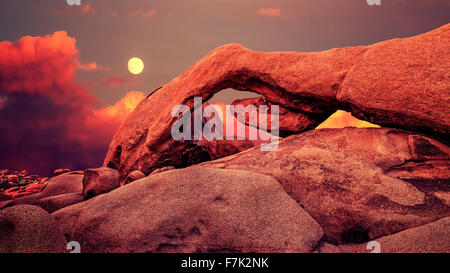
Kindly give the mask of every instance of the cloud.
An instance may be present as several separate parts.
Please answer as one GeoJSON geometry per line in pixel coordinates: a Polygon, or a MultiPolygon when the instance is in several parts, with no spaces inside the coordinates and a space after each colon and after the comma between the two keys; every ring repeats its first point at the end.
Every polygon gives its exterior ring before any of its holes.
{"type": "Polygon", "coordinates": [[[74,5],[70,6],[65,4],[64,8],[60,8],[53,10],[54,14],[61,16],[68,16],[92,14],[96,13],[94,7],[89,3],[84,3],[82,0],[81,5],[74,5]]]}
{"type": "Polygon", "coordinates": [[[146,20],[156,15],[157,11],[156,9],[151,9],[153,10],[149,10],[143,11],[145,10],[139,10],[130,12],[130,16],[135,17],[137,17],[143,20],[146,20]]]}
{"type": "Polygon", "coordinates": [[[96,111],[96,115],[103,117],[107,117],[116,118],[125,117],[145,98],[145,94],[140,91],[135,91],[133,90],[128,93],[120,100],[113,105],[106,107],[96,111]]]}
{"type": "Polygon", "coordinates": [[[109,71],[110,69],[101,65],[99,65],[95,62],[90,62],[86,64],[82,63],[78,63],[77,67],[79,70],[86,71],[97,71],[95,70],[109,71]]]}
{"type": "Polygon", "coordinates": [[[280,9],[270,8],[259,8],[261,9],[257,10],[257,14],[265,16],[275,17],[280,16],[281,12],[280,9]]]}
{"type": "Polygon", "coordinates": [[[281,10],[277,8],[260,8],[260,9],[256,11],[256,14],[263,16],[276,18],[287,19],[295,18],[297,14],[293,13],[289,13],[281,12],[281,10]]]}
{"type": "Polygon", "coordinates": [[[26,169],[41,175],[49,175],[53,169],[64,167],[75,169],[82,169],[101,165],[112,136],[128,114],[144,95],[134,91],[112,106],[96,110],[94,108],[98,103],[96,97],[91,94],[88,89],[74,82],[75,72],[79,64],[78,51],[75,45],[75,39],[68,36],[66,32],[62,31],[45,36],[39,37],[25,36],[15,43],[7,41],[0,42],[0,96],[1,100],[0,115],[0,141],[1,145],[0,164],[1,168],[18,169],[26,169]]]}
{"type": "Polygon", "coordinates": [[[138,78],[131,75],[126,75],[114,74],[105,80],[105,84],[110,87],[117,88],[117,87],[134,85],[137,84],[141,83],[141,82],[138,78]]]}

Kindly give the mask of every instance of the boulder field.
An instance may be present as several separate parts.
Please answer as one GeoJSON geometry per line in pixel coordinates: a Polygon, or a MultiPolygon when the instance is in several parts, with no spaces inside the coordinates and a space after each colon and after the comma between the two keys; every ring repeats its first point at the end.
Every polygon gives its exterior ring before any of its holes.
{"type": "MultiPolygon", "coordinates": [[[[237,44],[228,44],[214,50],[183,73],[143,100],[127,118],[113,138],[102,167],[73,172],[59,168],[53,177],[26,186],[27,195],[0,193],[0,252],[66,252],[68,241],[78,241],[82,252],[296,252],[330,253],[347,252],[369,252],[374,249],[381,252],[450,252],[450,149],[448,140],[450,129],[450,24],[414,37],[390,40],[367,46],[333,49],[321,52],[256,52],[237,44]],[[277,149],[262,151],[257,142],[233,140],[174,140],[171,136],[172,125],[179,119],[170,115],[174,106],[184,104],[193,112],[194,97],[202,97],[204,109],[213,95],[225,88],[257,92],[264,97],[235,101],[233,105],[279,105],[280,140],[277,149]],[[338,109],[348,111],[355,117],[380,125],[382,128],[363,128],[313,129],[338,109]]],[[[254,126],[249,119],[243,118],[241,122],[254,126]]],[[[8,188],[14,186],[1,180],[8,188]]],[[[209,121],[203,117],[202,125],[209,121]]]]}

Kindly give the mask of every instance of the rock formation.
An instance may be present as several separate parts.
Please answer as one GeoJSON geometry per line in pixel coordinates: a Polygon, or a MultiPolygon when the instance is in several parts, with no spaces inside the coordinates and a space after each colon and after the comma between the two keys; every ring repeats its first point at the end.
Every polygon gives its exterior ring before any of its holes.
{"type": "Polygon", "coordinates": [[[287,195],[276,180],[268,176],[245,171],[220,170],[196,167],[190,167],[182,170],[171,170],[141,179],[111,192],[60,210],[52,214],[65,234],[73,236],[69,239],[79,241],[84,252],[311,252],[323,235],[322,229],[292,198],[287,195]]]}
{"type": "MultiPolygon", "coordinates": [[[[46,198],[51,198],[54,200],[62,195],[72,193],[82,197],[83,184],[82,183],[83,175],[70,173],[65,173],[54,177],[46,181],[46,187],[40,192],[29,195],[0,203],[0,209],[14,205],[25,204],[31,205],[31,204],[40,206],[41,204],[45,204],[49,201],[45,201],[46,198]]],[[[65,202],[58,201],[58,205],[53,205],[52,208],[47,212],[50,212],[63,206],[72,204],[74,203],[68,202],[67,197],[64,197],[65,202]]],[[[50,208],[47,204],[42,207],[45,209],[50,208]]],[[[73,198],[70,200],[74,201],[79,200],[79,198],[73,198]]]]}
{"type": "Polygon", "coordinates": [[[105,167],[100,167],[102,168],[90,169],[85,170],[82,183],[83,183],[83,195],[86,200],[99,195],[106,193],[119,187],[120,186],[119,181],[119,176],[118,171],[113,169],[105,167]]]}
{"type": "MultiPolygon", "coordinates": [[[[450,23],[430,32],[414,37],[387,41],[368,46],[354,47],[307,53],[293,52],[255,52],[236,44],[225,45],[214,50],[182,74],[143,100],[129,116],[112,140],[102,168],[73,172],[55,171],[56,176],[50,179],[31,176],[21,172],[0,171],[0,252],[64,252],[68,239],[80,242],[82,252],[313,252],[317,253],[368,252],[367,243],[374,240],[381,244],[381,252],[449,252],[450,182],[449,112],[450,94],[450,23]],[[235,101],[233,105],[279,105],[279,131],[282,138],[277,149],[270,151],[261,151],[258,141],[222,140],[173,140],[170,127],[179,119],[170,115],[174,106],[184,103],[193,112],[194,97],[201,97],[205,102],[201,107],[206,108],[210,96],[225,88],[258,92],[263,97],[235,101]],[[349,111],[356,117],[388,128],[369,128],[313,129],[337,109],[349,111]],[[20,204],[34,204],[52,213],[51,217],[40,208],[20,204]]],[[[245,116],[240,120],[249,126],[256,126],[245,116]]],[[[210,120],[202,117],[202,126],[210,120]]]]}
{"type": "Polygon", "coordinates": [[[288,137],[280,141],[279,148],[268,153],[256,148],[214,161],[200,164],[202,166],[229,169],[247,170],[271,176],[277,179],[289,195],[295,199],[324,229],[327,243],[360,243],[409,228],[425,224],[450,215],[450,147],[424,136],[395,129],[379,128],[381,129],[345,128],[343,129],[320,129],[288,137]]]}
{"type": "MultiPolygon", "coordinates": [[[[444,140],[448,139],[450,120],[448,108],[450,101],[450,56],[447,51],[450,46],[450,23],[435,30],[415,37],[391,40],[367,46],[344,48],[312,53],[290,52],[255,52],[237,44],[225,45],[214,50],[182,74],[140,103],[117,132],[110,145],[104,165],[118,169],[123,181],[130,171],[138,169],[147,175],[155,169],[169,165],[181,167],[199,162],[173,162],[173,158],[192,157],[208,160],[225,156],[230,153],[210,156],[207,150],[198,148],[196,143],[176,142],[170,137],[171,126],[178,119],[171,116],[171,110],[176,105],[183,104],[192,108],[194,104],[194,97],[199,96],[205,101],[215,93],[225,88],[253,91],[262,95],[271,103],[279,105],[293,114],[280,115],[280,123],[284,125],[283,116],[291,117],[293,115],[297,117],[290,126],[285,126],[285,134],[299,133],[313,128],[338,109],[351,111],[354,116],[380,125],[400,128],[432,135],[444,140]]],[[[247,147],[237,147],[238,152],[247,147]]]]}

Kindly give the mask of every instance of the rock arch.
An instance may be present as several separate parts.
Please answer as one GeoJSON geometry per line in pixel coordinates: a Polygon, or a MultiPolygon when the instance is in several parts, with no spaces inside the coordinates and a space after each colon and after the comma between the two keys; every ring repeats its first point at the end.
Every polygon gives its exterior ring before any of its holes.
{"type": "MultiPolygon", "coordinates": [[[[387,41],[368,46],[333,49],[321,52],[258,52],[250,50],[238,44],[228,44],[215,49],[178,77],[168,83],[140,103],[114,136],[105,159],[105,166],[117,166],[123,178],[131,171],[138,169],[147,174],[153,170],[164,165],[164,158],[181,156],[187,148],[187,144],[173,141],[170,134],[171,126],[176,120],[169,115],[173,106],[183,104],[193,107],[193,97],[200,96],[206,101],[222,89],[229,88],[246,91],[252,91],[262,95],[271,103],[277,104],[284,108],[286,116],[297,116],[285,127],[286,134],[299,133],[313,128],[338,109],[350,111],[355,117],[382,125],[420,132],[446,140],[449,134],[450,76],[450,23],[438,29],[415,37],[387,41]],[[118,146],[123,148],[119,159],[114,155],[118,146]]],[[[224,142],[215,144],[205,143],[196,146],[208,147],[211,152],[211,145],[216,146],[211,159],[230,154],[221,155],[217,148],[223,145],[232,145],[235,151],[249,147],[224,142]]],[[[280,124],[285,116],[280,115],[280,124]]]]}

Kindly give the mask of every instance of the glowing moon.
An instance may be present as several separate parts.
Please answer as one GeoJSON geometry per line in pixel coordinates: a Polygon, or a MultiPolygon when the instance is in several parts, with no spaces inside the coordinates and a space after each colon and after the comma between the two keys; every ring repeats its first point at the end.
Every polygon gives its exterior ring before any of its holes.
{"type": "Polygon", "coordinates": [[[135,58],[131,58],[128,62],[128,69],[131,73],[136,75],[141,73],[142,72],[144,68],[144,64],[142,60],[140,58],[134,57],[135,58]]]}

